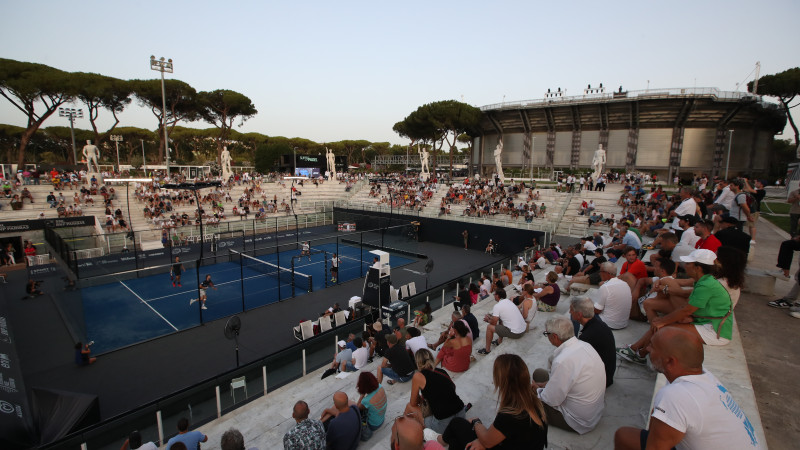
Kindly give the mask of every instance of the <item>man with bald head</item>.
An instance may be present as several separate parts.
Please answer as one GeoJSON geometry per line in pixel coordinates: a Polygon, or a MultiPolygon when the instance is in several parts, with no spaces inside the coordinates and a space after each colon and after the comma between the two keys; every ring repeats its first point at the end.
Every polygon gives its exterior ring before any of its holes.
{"type": "Polygon", "coordinates": [[[761,448],[752,424],[728,391],[714,375],[703,369],[704,352],[703,342],[698,335],[676,327],[665,327],[654,335],[649,346],[651,363],[655,369],[664,374],[669,383],[656,394],[648,431],[627,426],[618,429],[615,435],[615,449],[664,448],[693,449],[723,448],[728,449],[757,449],[761,448]]]}
{"type": "Polygon", "coordinates": [[[294,405],[292,417],[296,422],[295,426],[284,435],[283,443],[286,450],[300,450],[304,449],[317,450],[324,450],[326,446],[326,433],[324,427],[320,421],[308,418],[309,414],[309,408],[307,403],[301,400],[294,405]]]}
{"type": "Polygon", "coordinates": [[[392,450],[444,450],[442,444],[437,440],[426,441],[424,437],[424,423],[422,417],[422,409],[408,405],[403,416],[396,418],[392,426],[390,446],[392,450]]]}
{"type": "Polygon", "coordinates": [[[325,410],[322,415],[321,420],[327,426],[326,440],[328,449],[339,450],[352,450],[356,448],[360,442],[361,426],[361,419],[358,407],[355,403],[350,402],[347,396],[344,392],[338,391],[333,394],[333,400],[334,406],[325,410]]]}

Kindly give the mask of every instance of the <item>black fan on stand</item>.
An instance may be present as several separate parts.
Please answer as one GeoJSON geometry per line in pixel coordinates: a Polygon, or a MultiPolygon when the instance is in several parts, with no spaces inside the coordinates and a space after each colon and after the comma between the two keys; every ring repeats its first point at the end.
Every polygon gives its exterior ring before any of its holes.
{"type": "Polygon", "coordinates": [[[427,261],[424,269],[426,273],[426,292],[428,289],[428,283],[429,275],[432,271],[434,267],[434,262],[432,259],[428,259],[427,261]]]}
{"type": "Polygon", "coordinates": [[[240,333],[241,327],[241,321],[238,316],[234,315],[228,319],[224,329],[224,335],[227,339],[235,341],[235,347],[236,361],[237,369],[239,366],[239,354],[238,337],[240,333]]]}

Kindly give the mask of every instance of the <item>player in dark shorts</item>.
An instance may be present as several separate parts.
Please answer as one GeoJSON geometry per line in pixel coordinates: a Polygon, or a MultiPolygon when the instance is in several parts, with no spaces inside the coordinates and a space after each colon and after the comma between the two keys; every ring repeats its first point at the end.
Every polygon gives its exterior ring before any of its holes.
{"type": "Polygon", "coordinates": [[[336,253],[334,253],[331,259],[331,276],[332,276],[331,280],[333,283],[337,283],[338,279],[338,275],[340,260],[336,253]]]}
{"type": "MultiPolygon", "coordinates": [[[[211,275],[206,275],[204,281],[201,282],[199,286],[200,294],[199,301],[201,302],[201,309],[207,309],[206,305],[206,301],[207,297],[206,292],[209,287],[217,290],[212,280],[211,279],[211,275]]],[[[199,300],[198,299],[190,299],[190,305],[199,300]]]]}
{"type": "Polygon", "coordinates": [[[185,269],[180,261],[178,256],[176,256],[174,264],[172,265],[171,272],[172,286],[175,287],[182,287],[181,282],[181,274],[185,269]]]}

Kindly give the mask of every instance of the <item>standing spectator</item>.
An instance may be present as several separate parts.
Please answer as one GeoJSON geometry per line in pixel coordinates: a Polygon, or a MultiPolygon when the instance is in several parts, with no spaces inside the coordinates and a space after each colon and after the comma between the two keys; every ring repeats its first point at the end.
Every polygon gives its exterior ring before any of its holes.
{"type": "Polygon", "coordinates": [[[756,237],[756,227],[760,214],[760,209],[761,203],[767,193],[764,188],[765,184],[762,180],[755,180],[751,188],[748,178],[743,178],[744,185],[743,190],[751,195],[754,200],[750,216],[752,220],[749,220],[747,224],[752,241],[755,241],[756,237]]]}
{"type": "Polygon", "coordinates": [[[544,408],[550,425],[583,434],[595,428],[601,417],[604,407],[604,396],[606,384],[604,363],[591,345],[575,338],[573,326],[568,318],[561,316],[555,316],[546,321],[544,334],[555,348],[550,374],[541,378],[534,374],[534,381],[539,388],[537,393],[544,404],[544,408]]]}
{"type": "Polygon", "coordinates": [[[752,222],[751,212],[747,202],[747,194],[741,191],[744,187],[744,181],[737,179],[730,183],[730,188],[734,195],[729,213],[729,217],[734,218],[737,222],[736,228],[741,230],[746,222],[752,222]]]}
{"type": "Polygon", "coordinates": [[[284,450],[324,450],[326,447],[326,433],[322,423],[317,420],[308,418],[310,410],[307,403],[301,400],[296,403],[293,408],[292,417],[297,423],[284,435],[283,442],[284,450]]]}
{"type": "Polygon", "coordinates": [[[797,235],[798,227],[798,221],[800,221],[800,187],[790,193],[787,201],[790,205],[789,216],[790,214],[790,233],[793,237],[797,235]]]}
{"type": "Polygon", "coordinates": [[[207,441],[208,437],[199,431],[189,431],[189,422],[187,418],[183,417],[178,421],[177,426],[179,433],[167,442],[166,450],[170,449],[172,445],[178,442],[184,444],[187,450],[199,450],[200,444],[207,441]]]}
{"type": "Polygon", "coordinates": [[[612,384],[617,362],[616,355],[615,339],[613,333],[607,324],[596,314],[592,300],[586,297],[576,297],[571,300],[570,310],[570,314],[573,321],[579,323],[582,328],[578,337],[579,340],[589,343],[593,347],[600,357],[605,367],[606,379],[606,388],[612,384]]]}
{"type": "Polygon", "coordinates": [[[494,296],[496,303],[493,308],[492,313],[485,316],[484,321],[488,323],[486,334],[485,348],[478,351],[478,353],[485,355],[489,354],[491,345],[500,345],[504,337],[515,339],[521,338],[527,330],[527,325],[518,308],[514,305],[512,301],[507,299],[505,290],[499,289],[495,291],[494,296]],[[492,338],[497,333],[498,339],[493,341],[492,338]]]}
{"type": "Polygon", "coordinates": [[[651,344],[651,361],[654,368],[665,375],[668,383],[656,393],[648,430],[622,426],[615,434],[614,449],[667,448],[678,448],[701,449],[709,448],[732,449],[757,449],[761,448],[750,421],[728,391],[714,375],[703,368],[704,352],[702,342],[698,336],[681,329],[667,328],[654,335],[651,344]]]}
{"type": "Polygon", "coordinates": [[[329,450],[354,450],[358,445],[360,440],[361,426],[361,419],[358,407],[354,404],[350,403],[347,396],[344,392],[338,391],[333,394],[333,400],[334,406],[325,410],[322,415],[321,420],[324,425],[327,421],[326,443],[329,450]]]}
{"type": "Polygon", "coordinates": [[[388,403],[385,391],[371,372],[361,372],[356,387],[360,397],[357,403],[362,412],[362,416],[366,414],[366,420],[362,422],[361,435],[361,441],[365,441],[369,440],[373,433],[384,423],[386,408],[388,403]]]}

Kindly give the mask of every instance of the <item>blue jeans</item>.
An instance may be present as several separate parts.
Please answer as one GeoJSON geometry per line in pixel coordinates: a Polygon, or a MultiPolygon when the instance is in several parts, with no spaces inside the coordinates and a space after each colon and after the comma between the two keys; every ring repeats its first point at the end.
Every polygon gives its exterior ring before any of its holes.
{"type": "Polygon", "coordinates": [[[402,377],[396,373],[393,369],[388,367],[385,367],[381,369],[382,374],[388,377],[393,380],[404,383],[410,381],[413,376],[413,372],[406,376],[402,377]]]}
{"type": "Polygon", "coordinates": [[[375,431],[380,428],[382,424],[377,426],[373,426],[366,423],[361,423],[361,435],[360,440],[365,441],[369,440],[375,431]]]}

